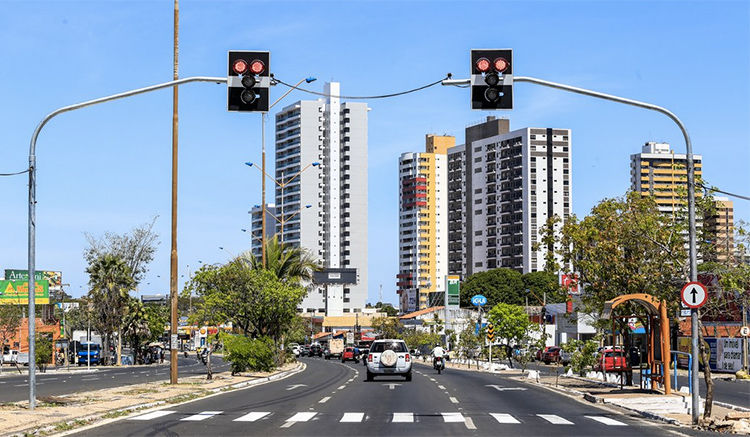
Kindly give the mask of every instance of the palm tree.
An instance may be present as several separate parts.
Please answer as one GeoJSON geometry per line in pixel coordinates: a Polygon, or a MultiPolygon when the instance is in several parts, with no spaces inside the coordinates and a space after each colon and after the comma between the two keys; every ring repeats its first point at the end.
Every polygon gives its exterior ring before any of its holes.
{"type": "MultiPolygon", "coordinates": [[[[89,282],[90,288],[89,296],[92,307],[94,325],[103,337],[104,342],[102,355],[108,360],[109,354],[109,346],[112,335],[121,328],[129,296],[129,291],[133,289],[135,284],[130,267],[120,258],[113,255],[107,254],[95,259],[86,270],[90,278],[89,282]]],[[[119,342],[122,336],[117,336],[119,342]]]]}
{"type": "Polygon", "coordinates": [[[262,259],[254,256],[247,252],[240,257],[243,261],[248,262],[253,269],[266,269],[272,272],[281,280],[293,282],[308,281],[312,281],[314,272],[322,268],[315,258],[308,250],[285,243],[279,241],[277,235],[272,238],[266,241],[266,265],[262,266],[262,259]]]}

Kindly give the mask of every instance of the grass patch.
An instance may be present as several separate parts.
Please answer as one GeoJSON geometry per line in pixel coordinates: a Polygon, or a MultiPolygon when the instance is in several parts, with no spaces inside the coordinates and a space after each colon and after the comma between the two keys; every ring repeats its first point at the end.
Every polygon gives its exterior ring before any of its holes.
{"type": "Polygon", "coordinates": [[[126,395],[138,395],[154,393],[158,392],[158,390],[156,389],[142,388],[137,388],[135,389],[127,390],[119,393],[126,395]]]}
{"type": "Polygon", "coordinates": [[[73,421],[60,423],[58,424],[54,428],[56,432],[62,432],[70,430],[88,424],[88,421],[82,419],[78,419],[73,421]]]}
{"type": "Polygon", "coordinates": [[[175,404],[184,402],[199,398],[204,396],[208,394],[207,390],[202,390],[197,392],[180,395],[166,400],[167,403],[171,404],[175,404]]]}

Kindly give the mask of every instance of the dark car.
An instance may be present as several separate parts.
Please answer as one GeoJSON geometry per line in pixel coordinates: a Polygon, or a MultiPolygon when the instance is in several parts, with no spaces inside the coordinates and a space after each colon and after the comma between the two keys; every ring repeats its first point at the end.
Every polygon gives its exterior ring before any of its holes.
{"type": "Polygon", "coordinates": [[[310,345],[305,345],[300,347],[300,356],[309,356],[311,348],[310,345]]]}
{"type": "Polygon", "coordinates": [[[313,356],[322,357],[323,353],[322,347],[318,344],[314,344],[310,346],[309,356],[313,356]]]}

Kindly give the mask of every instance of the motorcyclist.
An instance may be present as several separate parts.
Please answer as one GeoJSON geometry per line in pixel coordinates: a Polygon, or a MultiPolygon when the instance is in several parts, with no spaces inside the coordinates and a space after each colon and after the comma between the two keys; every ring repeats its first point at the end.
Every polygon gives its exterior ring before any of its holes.
{"type": "Polygon", "coordinates": [[[437,358],[444,359],[445,351],[438,343],[433,349],[431,353],[433,357],[433,366],[435,366],[437,359],[437,358]]]}

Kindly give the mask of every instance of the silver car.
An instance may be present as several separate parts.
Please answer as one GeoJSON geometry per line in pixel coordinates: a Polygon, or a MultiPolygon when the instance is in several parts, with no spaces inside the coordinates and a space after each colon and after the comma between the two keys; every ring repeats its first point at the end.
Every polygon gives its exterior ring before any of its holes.
{"type": "Polygon", "coordinates": [[[411,355],[404,341],[397,339],[384,339],[374,341],[370,347],[369,353],[367,357],[367,381],[372,381],[375,375],[399,375],[405,377],[405,381],[411,381],[412,377],[412,366],[411,355]]]}

